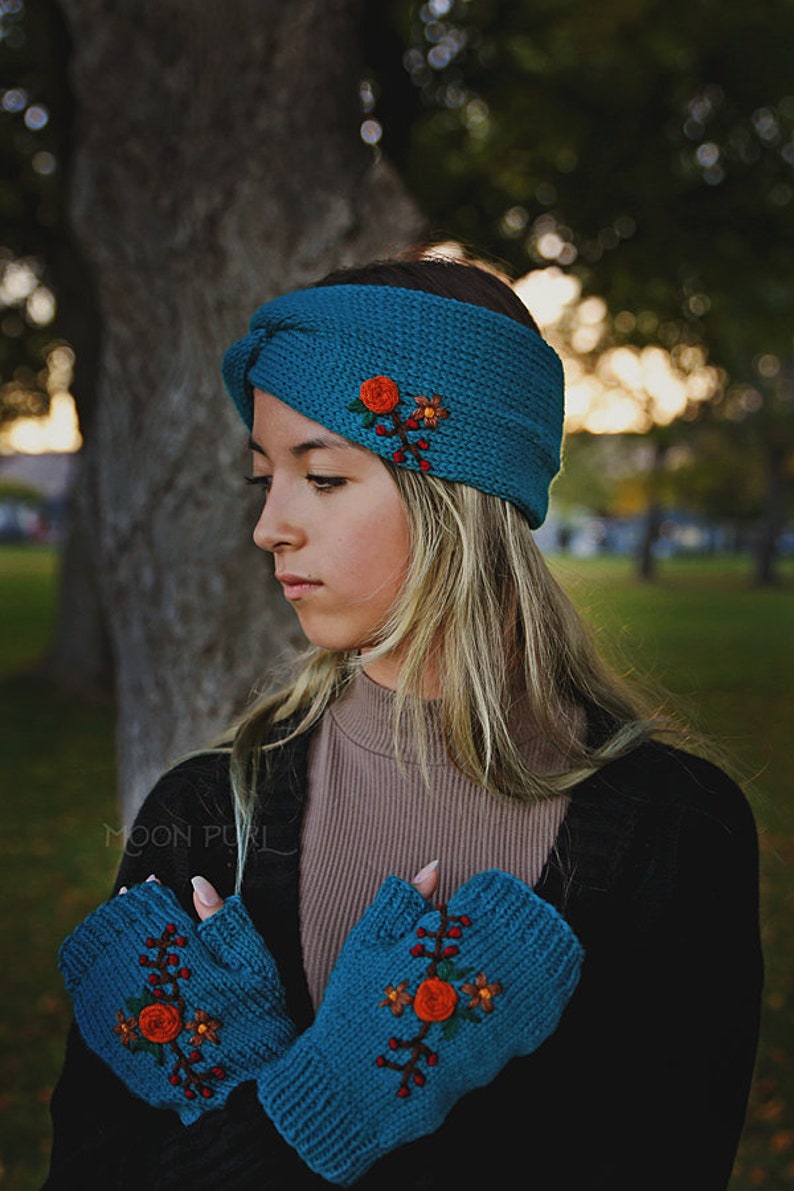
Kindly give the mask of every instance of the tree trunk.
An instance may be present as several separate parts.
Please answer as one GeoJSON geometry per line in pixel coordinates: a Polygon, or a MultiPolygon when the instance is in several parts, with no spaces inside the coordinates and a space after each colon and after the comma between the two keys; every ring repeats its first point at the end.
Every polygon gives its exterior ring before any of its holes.
{"type": "Polygon", "coordinates": [[[783,528],[785,517],[785,495],[786,479],[785,474],[786,452],[779,444],[767,443],[764,450],[766,487],[763,513],[760,519],[755,549],[754,581],[757,586],[772,586],[777,579],[778,538],[783,528]]]}
{"type": "Polygon", "coordinates": [[[73,38],[72,76],[78,111],[78,142],[71,202],[72,220],[95,271],[103,323],[98,406],[88,449],[95,482],[91,529],[115,663],[119,719],[118,756],[123,815],[127,823],[160,770],[186,750],[205,745],[241,707],[253,685],[297,635],[294,618],[276,589],[267,561],[249,542],[255,511],[240,479],[248,467],[245,432],[223,391],[219,369],[224,348],[245,332],[253,308],[275,295],[314,280],[331,268],[397,250],[422,231],[419,215],[386,163],[377,161],[358,136],[359,0],[165,0],[142,5],[131,0],[62,0],[73,38]]]}
{"type": "Polygon", "coordinates": [[[651,581],[656,575],[655,547],[658,540],[663,517],[663,510],[658,498],[658,494],[664,463],[668,447],[657,438],[653,441],[651,466],[648,477],[648,501],[637,558],[637,576],[644,581],[651,581]]]}
{"type": "Polygon", "coordinates": [[[92,486],[88,468],[91,458],[83,454],[78,475],[70,497],[70,528],[62,553],[60,572],[58,610],[53,643],[39,666],[39,672],[47,681],[55,683],[62,693],[82,699],[109,701],[114,696],[114,684],[112,650],[102,601],[92,527],[96,522],[91,502],[92,486]]]}
{"type": "Polygon", "coordinates": [[[654,501],[647,508],[643,525],[637,561],[637,576],[644,581],[654,580],[656,573],[655,547],[658,540],[662,517],[662,511],[658,503],[654,501]]]}

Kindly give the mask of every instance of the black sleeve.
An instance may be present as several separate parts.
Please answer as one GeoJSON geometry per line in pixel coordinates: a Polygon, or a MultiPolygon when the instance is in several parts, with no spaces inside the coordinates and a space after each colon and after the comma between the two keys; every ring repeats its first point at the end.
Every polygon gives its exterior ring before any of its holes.
{"type": "Polygon", "coordinates": [[[672,1187],[697,1191],[724,1191],[728,1186],[742,1130],[758,1042],[763,970],[759,920],[758,842],[754,818],[743,792],[724,772],[698,757],[662,748],[648,751],[637,773],[637,798],[626,798],[626,817],[634,815],[634,827],[612,898],[606,897],[592,935],[595,941],[581,1019],[573,1013],[571,1025],[582,1033],[567,1056],[573,1060],[579,1046],[586,1057],[582,1071],[588,1102],[578,1097],[578,1112],[591,1132],[592,1186],[617,1191],[667,1191],[672,1187]]]}
{"type": "MultiPolygon", "coordinates": [[[[184,1127],[174,1112],[154,1109],[135,1096],[85,1044],[73,1023],[68,1036],[63,1067],[51,1100],[53,1135],[49,1175],[41,1191],[141,1191],[175,1191],[189,1185],[193,1191],[266,1191],[270,1188],[314,1186],[319,1182],[278,1134],[259,1104],[253,1083],[234,1090],[224,1109],[208,1114],[191,1127],[184,1127]]],[[[185,763],[165,775],[145,801],[130,832],[112,893],[145,880],[151,873],[175,891],[186,911],[194,916],[190,877],[200,872],[226,897],[233,891],[236,853],[230,823],[227,766],[224,756],[209,754],[185,763]]]]}
{"type": "Polygon", "coordinates": [[[649,928],[639,950],[637,976],[629,991],[652,1007],[653,1017],[647,1019],[648,1084],[655,1078],[650,1111],[643,1118],[634,1153],[654,1154],[654,1186],[690,1186],[707,1191],[720,1191],[728,1186],[742,1131],[758,1044],[763,972],[759,919],[758,843],[754,818],[745,796],[726,775],[701,760],[677,754],[677,760],[684,770],[682,781],[693,793],[673,819],[679,827],[671,843],[673,879],[669,902],[649,928]]]}
{"type": "Polygon", "coordinates": [[[763,970],[758,917],[758,855],[755,822],[743,793],[722,771],[684,753],[649,748],[589,786],[593,796],[568,826],[576,835],[570,869],[556,872],[543,891],[564,911],[586,951],[581,981],[554,1035],[534,1054],[510,1064],[492,1084],[461,1099],[426,1155],[438,1185],[486,1185],[496,1169],[525,1171],[527,1186],[579,1191],[726,1191],[740,1138],[757,1047],[763,970]]]}

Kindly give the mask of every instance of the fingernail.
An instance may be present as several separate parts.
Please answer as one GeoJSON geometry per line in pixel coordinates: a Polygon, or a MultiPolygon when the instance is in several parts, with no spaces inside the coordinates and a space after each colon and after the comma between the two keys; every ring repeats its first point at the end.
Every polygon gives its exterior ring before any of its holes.
{"type": "Polygon", "coordinates": [[[194,890],[199,900],[205,906],[209,908],[215,906],[222,900],[210,882],[201,876],[194,876],[191,881],[194,890]]]}
{"type": "Polygon", "coordinates": [[[432,874],[438,867],[439,862],[437,859],[430,862],[419,871],[413,878],[411,883],[416,884],[432,874]]]}
{"type": "Polygon", "coordinates": [[[128,890],[126,886],[121,886],[118,892],[120,894],[125,894],[128,890]]]}
{"type": "Polygon", "coordinates": [[[146,882],[158,881],[158,879],[155,874],[151,873],[148,878],[147,876],[146,882]]]}

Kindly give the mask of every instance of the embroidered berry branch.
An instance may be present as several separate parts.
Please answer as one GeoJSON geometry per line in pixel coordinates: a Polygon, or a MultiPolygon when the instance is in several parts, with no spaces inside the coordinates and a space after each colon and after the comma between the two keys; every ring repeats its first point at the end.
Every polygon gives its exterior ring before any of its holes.
{"type": "Polygon", "coordinates": [[[421,1088],[428,1077],[421,1066],[436,1067],[440,1056],[425,1040],[435,1024],[441,1026],[441,1041],[453,1038],[462,1020],[479,1024],[482,1020],[476,1010],[489,1014],[494,1010],[494,998],[503,991],[499,981],[489,982],[482,971],[477,973],[473,982],[464,978],[469,976],[471,969],[458,968],[456,958],[460,952],[459,941],[472,920],[466,915],[450,916],[445,905],[439,905],[440,922],[437,930],[431,932],[422,926],[417,929],[418,942],[408,949],[412,957],[429,961],[415,993],[411,993],[408,979],[386,986],[378,1008],[388,1007],[395,1017],[401,1017],[409,1006],[421,1023],[417,1031],[409,1037],[392,1036],[388,1043],[391,1052],[408,1051],[403,1062],[380,1054],[376,1059],[377,1066],[402,1073],[397,1095],[403,1099],[410,1094],[412,1084],[421,1088]],[[452,982],[462,982],[457,989],[452,982]]]}
{"type": "Polygon", "coordinates": [[[156,955],[141,954],[138,961],[141,968],[150,969],[141,996],[127,998],[127,1014],[118,1009],[114,1031],[121,1043],[131,1051],[151,1054],[159,1066],[163,1066],[169,1053],[173,1060],[168,1078],[171,1085],[183,1088],[186,1099],[209,1098],[213,1095],[213,1082],[224,1079],[226,1072],[220,1064],[200,1069],[198,1065],[204,1058],[201,1048],[206,1043],[220,1044],[219,1030],[223,1024],[202,1009],[194,1010],[192,1019],[186,1021],[186,1004],[181,987],[191,978],[191,971],[184,963],[180,952],[188,946],[188,938],[177,935],[174,923],[167,923],[160,937],[150,936],[145,939],[145,947],[156,955]],[[184,1033],[187,1040],[178,1041],[184,1033]]]}
{"type": "Polygon", "coordinates": [[[408,434],[423,427],[428,430],[436,429],[440,420],[447,418],[450,412],[442,406],[442,398],[438,395],[427,397],[420,395],[412,397],[416,407],[405,419],[398,410],[401,400],[397,384],[390,377],[379,376],[366,379],[360,387],[360,397],[349,403],[348,410],[362,415],[362,424],[365,429],[373,429],[379,437],[398,437],[402,445],[391,455],[397,464],[405,463],[408,454],[415,458],[421,471],[431,470],[431,462],[422,455],[430,448],[430,441],[424,435],[414,442],[409,439],[408,434]],[[382,423],[379,419],[389,416],[391,426],[382,423]]]}

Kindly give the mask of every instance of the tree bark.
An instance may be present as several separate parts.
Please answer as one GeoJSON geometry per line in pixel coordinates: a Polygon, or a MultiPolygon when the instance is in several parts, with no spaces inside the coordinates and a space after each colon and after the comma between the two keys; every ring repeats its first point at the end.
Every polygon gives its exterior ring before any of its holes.
{"type": "Polygon", "coordinates": [[[292,614],[277,591],[267,561],[249,542],[255,511],[240,478],[248,467],[245,432],[221,385],[222,351],[245,332],[254,307],[280,293],[314,280],[331,268],[397,250],[422,232],[422,220],[391,170],[358,138],[359,0],[165,0],[143,5],[130,0],[62,0],[73,40],[72,77],[78,112],[78,142],[71,199],[71,219],[95,271],[103,324],[97,411],[87,452],[95,482],[90,525],[117,675],[119,788],[126,823],[159,772],[184,751],[205,745],[239,710],[253,686],[297,636],[292,614]]]}
{"type": "Polygon", "coordinates": [[[655,551],[663,518],[663,509],[658,496],[660,482],[668,446],[657,437],[652,442],[652,460],[648,480],[648,500],[637,557],[637,575],[641,580],[649,582],[655,578],[657,569],[655,551]]]}
{"type": "Polygon", "coordinates": [[[764,443],[764,449],[766,486],[763,512],[759,522],[755,550],[754,583],[758,586],[772,586],[777,580],[778,539],[785,523],[786,453],[782,445],[775,443],[764,443]]]}
{"type": "Polygon", "coordinates": [[[84,453],[80,461],[80,468],[70,496],[70,524],[67,539],[63,547],[60,567],[58,609],[52,644],[38,667],[39,674],[48,682],[54,683],[63,694],[81,699],[107,701],[114,698],[114,672],[112,650],[100,588],[93,529],[96,520],[91,502],[92,486],[89,467],[92,458],[84,453]]]}

